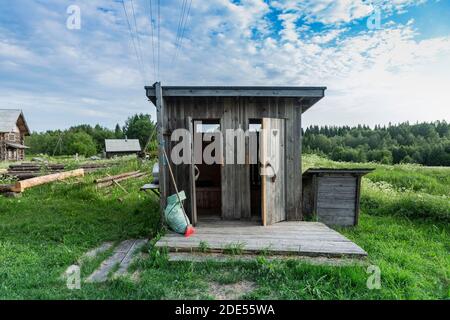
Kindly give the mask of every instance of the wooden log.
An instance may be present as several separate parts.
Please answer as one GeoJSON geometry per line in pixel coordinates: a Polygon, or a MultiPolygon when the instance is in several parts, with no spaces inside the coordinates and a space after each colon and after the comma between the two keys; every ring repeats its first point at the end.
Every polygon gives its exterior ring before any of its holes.
{"type": "Polygon", "coordinates": [[[120,183],[115,180],[112,181],[112,182],[119,187],[126,193],[128,194],[128,192],[120,183]]]}
{"type": "Polygon", "coordinates": [[[58,170],[56,171],[51,171],[46,173],[38,172],[10,172],[7,174],[8,176],[17,178],[19,180],[24,180],[33,178],[47,175],[52,174],[63,172],[58,170]]]}
{"type": "Polygon", "coordinates": [[[0,185],[0,193],[8,192],[12,192],[14,185],[0,185]]]}
{"type": "Polygon", "coordinates": [[[97,186],[99,188],[104,188],[109,187],[115,184],[117,183],[115,182],[119,182],[130,179],[135,179],[140,178],[147,175],[147,173],[140,173],[130,176],[122,177],[124,178],[115,179],[101,183],[98,183],[97,186]]]}
{"type": "Polygon", "coordinates": [[[130,179],[135,179],[140,178],[147,175],[147,173],[139,173],[134,175],[121,178],[113,180],[98,184],[97,186],[100,188],[108,187],[113,185],[116,183],[114,182],[119,182],[130,179]]]}
{"type": "Polygon", "coordinates": [[[31,171],[39,171],[42,169],[39,167],[11,167],[7,170],[10,172],[14,172],[31,171]]]}
{"type": "Polygon", "coordinates": [[[9,167],[8,172],[27,172],[34,171],[32,172],[49,171],[60,171],[64,170],[64,167],[13,167],[15,168],[10,168],[9,167]]]}
{"type": "Polygon", "coordinates": [[[10,177],[13,177],[17,179],[18,180],[24,180],[34,178],[41,176],[43,176],[36,173],[29,173],[27,174],[9,174],[10,177]]]}
{"type": "Polygon", "coordinates": [[[25,180],[17,182],[14,187],[12,191],[15,192],[22,192],[26,189],[37,186],[45,184],[52,182],[69,178],[74,177],[84,176],[84,169],[78,169],[76,170],[70,171],[43,176],[25,180]]]}
{"type": "Polygon", "coordinates": [[[135,172],[129,172],[121,174],[114,176],[109,176],[104,178],[98,179],[97,179],[93,182],[98,183],[102,183],[111,181],[119,179],[130,176],[135,175],[141,172],[137,171],[133,171],[135,172]]]}
{"type": "Polygon", "coordinates": [[[3,196],[7,198],[19,198],[23,195],[21,193],[11,192],[7,192],[3,193],[3,196]]]}

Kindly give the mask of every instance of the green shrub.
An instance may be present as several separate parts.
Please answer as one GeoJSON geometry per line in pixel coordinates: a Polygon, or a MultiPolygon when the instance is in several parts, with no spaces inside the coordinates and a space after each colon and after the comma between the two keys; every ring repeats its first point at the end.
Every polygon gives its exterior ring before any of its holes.
{"type": "Polygon", "coordinates": [[[409,191],[399,192],[393,189],[391,185],[387,183],[372,183],[369,181],[365,181],[361,199],[361,208],[365,213],[375,215],[389,215],[400,216],[410,218],[424,218],[439,221],[450,222],[450,211],[449,198],[445,196],[439,196],[409,191]]]}

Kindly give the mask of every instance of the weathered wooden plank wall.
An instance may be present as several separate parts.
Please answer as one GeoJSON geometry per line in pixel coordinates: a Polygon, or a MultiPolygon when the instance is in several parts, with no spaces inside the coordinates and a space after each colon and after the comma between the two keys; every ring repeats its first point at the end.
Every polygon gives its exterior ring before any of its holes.
{"type": "Polygon", "coordinates": [[[261,148],[263,151],[264,158],[261,159],[263,166],[267,164],[274,165],[273,169],[277,169],[273,176],[269,176],[269,175],[262,177],[263,207],[262,205],[263,223],[265,225],[269,225],[286,220],[286,212],[285,208],[286,202],[286,176],[285,167],[286,163],[285,158],[285,119],[264,118],[263,120],[262,129],[270,130],[262,134],[261,148]],[[274,159],[267,155],[272,155],[276,152],[280,152],[278,159],[274,159]],[[270,136],[276,133],[279,135],[279,141],[277,141],[270,136]]]}
{"type": "MultiPolygon", "coordinates": [[[[292,98],[244,97],[164,97],[166,110],[164,114],[167,130],[165,137],[168,154],[175,143],[169,143],[171,132],[176,129],[186,127],[185,119],[190,116],[195,120],[201,120],[214,119],[220,121],[222,133],[227,129],[239,129],[248,130],[249,124],[249,119],[276,118],[285,119],[286,133],[285,179],[286,197],[286,212],[287,220],[302,220],[301,196],[302,192],[301,167],[301,121],[302,107],[292,98]]],[[[224,165],[222,167],[222,217],[227,220],[240,219],[250,219],[251,215],[250,178],[250,167],[246,165],[224,165]]],[[[180,189],[185,190],[186,194],[190,194],[189,178],[190,174],[189,165],[172,166],[180,189]]],[[[190,199],[188,199],[185,207],[190,215],[190,199]]],[[[174,193],[174,189],[169,182],[168,194],[174,193]]],[[[230,144],[224,132],[224,144],[230,144]]],[[[223,158],[226,162],[226,154],[223,158]]]]}
{"type": "Polygon", "coordinates": [[[357,224],[359,208],[359,197],[361,176],[350,174],[337,174],[335,173],[330,175],[326,174],[312,175],[307,174],[303,179],[303,210],[304,214],[312,217],[316,217],[320,222],[330,225],[352,226],[357,224]]]}

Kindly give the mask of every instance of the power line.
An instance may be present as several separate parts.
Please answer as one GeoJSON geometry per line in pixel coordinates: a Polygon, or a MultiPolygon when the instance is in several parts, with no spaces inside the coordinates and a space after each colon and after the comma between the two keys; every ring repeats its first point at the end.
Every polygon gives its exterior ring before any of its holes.
{"type": "Polygon", "coordinates": [[[143,58],[142,48],[141,41],[139,34],[137,23],[137,21],[135,13],[134,4],[133,0],[130,0],[131,4],[133,20],[134,20],[135,29],[138,48],[140,57],[142,64],[144,75],[146,71],[145,68],[146,65],[143,58]]]}
{"type": "Polygon", "coordinates": [[[160,4],[160,0],[157,0],[158,8],[158,44],[158,69],[157,73],[158,77],[158,81],[160,81],[160,38],[161,23],[160,4]]]}
{"type": "Polygon", "coordinates": [[[133,33],[129,19],[125,4],[124,0],[122,0],[123,9],[125,14],[129,31],[132,41],[135,53],[139,65],[139,71],[140,71],[143,82],[145,83],[145,76],[143,72],[144,66],[143,68],[143,63],[142,59],[140,59],[137,48],[136,43],[134,38],[133,33]]]}
{"type": "Polygon", "coordinates": [[[172,62],[172,64],[175,58],[176,48],[178,47],[178,43],[181,33],[181,26],[182,28],[185,12],[186,10],[187,0],[183,0],[182,8],[181,10],[177,28],[177,30],[175,42],[175,49],[173,55],[172,62]]]}
{"type": "Polygon", "coordinates": [[[153,70],[153,74],[155,78],[156,76],[156,71],[155,52],[154,31],[154,26],[153,11],[152,0],[149,0],[150,19],[151,36],[152,42],[152,54],[153,70]]]}
{"type": "Polygon", "coordinates": [[[187,22],[189,18],[190,12],[191,10],[192,0],[190,0],[189,6],[187,10],[187,12],[185,16],[184,23],[182,27],[182,31],[180,37],[178,45],[179,46],[175,48],[175,55],[174,60],[176,59],[179,51],[181,50],[184,36],[186,29],[187,22]]]}

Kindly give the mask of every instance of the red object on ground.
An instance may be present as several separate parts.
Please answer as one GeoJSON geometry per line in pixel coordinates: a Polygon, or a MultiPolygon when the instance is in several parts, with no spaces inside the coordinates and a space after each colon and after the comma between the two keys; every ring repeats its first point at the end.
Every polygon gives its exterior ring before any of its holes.
{"type": "Polygon", "coordinates": [[[186,228],[185,235],[183,236],[188,237],[195,233],[195,229],[190,225],[186,228]]]}

